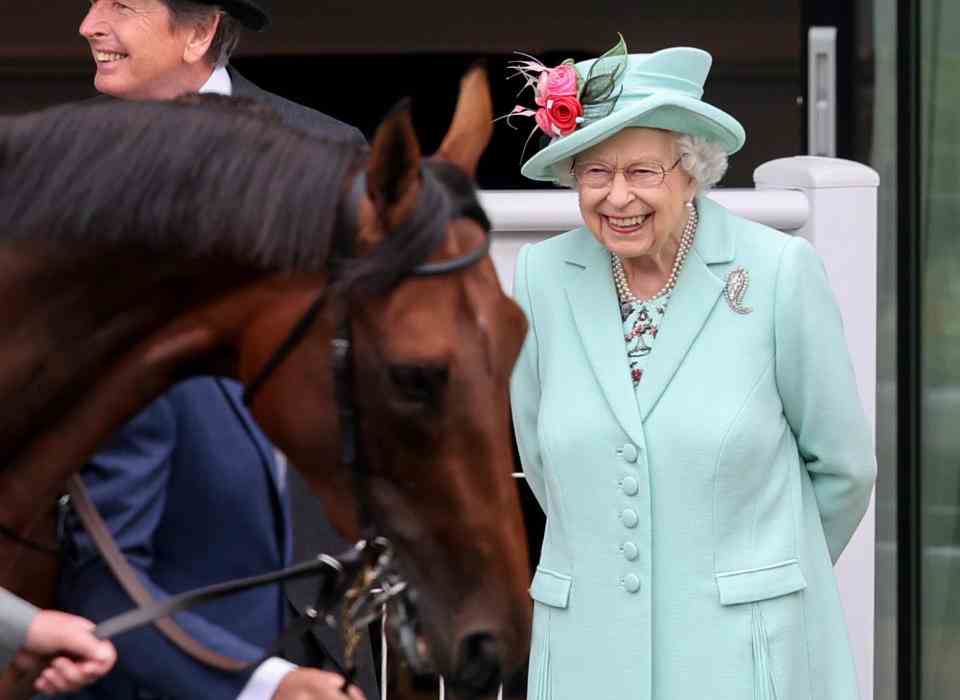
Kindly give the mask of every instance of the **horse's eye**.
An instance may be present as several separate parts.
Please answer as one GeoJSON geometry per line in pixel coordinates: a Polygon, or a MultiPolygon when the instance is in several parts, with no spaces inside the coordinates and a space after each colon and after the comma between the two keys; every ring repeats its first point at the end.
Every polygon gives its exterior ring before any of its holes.
{"type": "Polygon", "coordinates": [[[389,370],[390,378],[401,396],[406,400],[421,403],[427,403],[434,402],[438,399],[447,383],[448,377],[448,370],[447,366],[425,365],[390,365],[389,370]]]}

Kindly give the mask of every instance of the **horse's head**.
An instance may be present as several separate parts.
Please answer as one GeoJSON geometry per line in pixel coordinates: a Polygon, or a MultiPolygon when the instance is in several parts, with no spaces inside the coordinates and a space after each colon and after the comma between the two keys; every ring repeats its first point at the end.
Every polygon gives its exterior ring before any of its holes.
{"type": "MultiPolygon", "coordinates": [[[[359,509],[368,511],[375,530],[394,542],[402,572],[416,592],[417,615],[433,665],[457,694],[472,697],[487,695],[525,663],[529,638],[528,561],[523,527],[514,480],[508,409],[508,382],[527,327],[521,309],[503,293],[488,255],[471,262],[469,255],[486,247],[488,234],[471,180],[491,132],[492,110],[484,72],[477,68],[465,77],[454,121],[436,156],[423,161],[406,109],[395,111],[377,131],[364,179],[354,180],[350,217],[357,223],[353,246],[360,264],[392,249],[397,257],[407,253],[396,237],[420,235],[410,228],[439,227],[419,258],[398,271],[398,279],[385,290],[363,291],[363,283],[330,286],[334,299],[307,336],[266,385],[254,405],[257,416],[322,498],[334,523],[350,538],[360,534],[359,509]],[[340,314],[347,319],[353,350],[350,391],[356,404],[363,466],[361,483],[339,465],[342,424],[333,401],[330,340],[340,314]],[[462,264],[438,274],[435,264],[461,260],[462,264]]],[[[270,325],[288,329],[296,316],[274,315],[270,325]]]]}

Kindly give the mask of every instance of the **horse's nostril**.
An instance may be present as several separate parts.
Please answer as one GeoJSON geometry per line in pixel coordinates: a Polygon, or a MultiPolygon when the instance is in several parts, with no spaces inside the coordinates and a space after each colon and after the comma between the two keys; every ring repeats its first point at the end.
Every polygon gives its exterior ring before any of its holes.
{"type": "Polygon", "coordinates": [[[458,692],[467,697],[479,697],[495,694],[501,682],[501,662],[496,638],[488,633],[474,633],[464,638],[461,643],[454,683],[458,692]]]}

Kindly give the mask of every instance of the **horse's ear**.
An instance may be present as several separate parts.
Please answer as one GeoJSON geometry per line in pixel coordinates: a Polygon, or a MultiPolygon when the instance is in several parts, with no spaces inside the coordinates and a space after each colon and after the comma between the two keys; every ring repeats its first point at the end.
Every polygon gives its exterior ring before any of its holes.
{"type": "Polygon", "coordinates": [[[438,151],[437,156],[456,165],[473,178],[477,165],[492,136],[493,126],[493,111],[486,71],[481,65],[476,65],[468,71],[461,82],[460,94],[452,124],[438,151]]]}
{"type": "Polygon", "coordinates": [[[368,193],[381,219],[388,220],[396,215],[398,208],[416,192],[419,179],[421,152],[411,121],[409,101],[404,100],[394,108],[377,130],[373,141],[367,175],[368,193]]]}

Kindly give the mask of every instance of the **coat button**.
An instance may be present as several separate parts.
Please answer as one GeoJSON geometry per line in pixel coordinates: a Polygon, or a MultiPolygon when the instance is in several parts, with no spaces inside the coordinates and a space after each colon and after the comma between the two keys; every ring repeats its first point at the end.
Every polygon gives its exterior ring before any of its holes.
{"type": "Polygon", "coordinates": [[[625,542],[621,548],[622,553],[626,560],[633,561],[637,559],[639,555],[639,550],[636,544],[632,542],[625,542]]]}
{"type": "Polygon", "coordinates": [[[624,588],[631,593],[635,593],[640,590],[641,584],[639,577],[634,574],[629,574],[624,577],[623,582],[624,588]]]}
{"type": "Polygon", "coordinates": [[[621,449],[621,457],[628,462],[636,462],[639,454],[637,447],[630,443],[626,443],[621,449]]]}
{"type": "Polygon", "coordinates": [[[623,493],[629,496],[635,496],[639,490],[639,485],[637,480],[633,477],[628,476],[623,479],[621,486],[623,493]]]}
{"type": "Polygon", "coordinates": [[[621,514],[621,519],[626,528],[633,528],[637,526],[639,519],[638,515],[633,509],[624,509],[621,514]]]}

